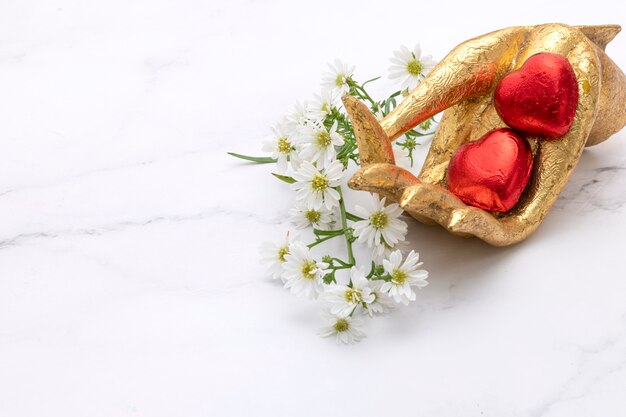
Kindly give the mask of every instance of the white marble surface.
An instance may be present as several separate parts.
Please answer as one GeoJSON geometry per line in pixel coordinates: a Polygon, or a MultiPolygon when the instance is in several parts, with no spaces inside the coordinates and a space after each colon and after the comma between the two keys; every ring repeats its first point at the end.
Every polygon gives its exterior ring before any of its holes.
{"type": "MultiPolygon", "coordinates": [[[[614,2],[552,4],[544,1],[521,2],[515,13],[466,1],[458,4],[310,2],[305,6],[285,1],[18,1],[0,4],[0,416],[53,416],[433,416],[554,417],[626,415],[626,131],[585,153],[564,193],[538,232],[522,244],[502,250],[448,235],[443,230],[412,223],[410,237],[431,272],[431,282],[414,306],[370,322],[366,341],[347,348],[317,336],[317,305],[291,297],[285,290],[263,278],[257,250],[260,241],[279,238],[288,226],[284,220],[293,196],[267,174],[267,167],[245,165],[226,156],[227,149],[256,154],[267,128],[298,98],[306,98],[317,89],[319,74],[336,55],[356,65],[360,79],[384,72],[391,50],[416,41],[439,58],[460,41],[502,26],[558,21],[574,24],[626,23],[625,7],[614,2]]],[[[608,49],[621,68],[626,68],[626,35],[620,35],[608,49]]]]}

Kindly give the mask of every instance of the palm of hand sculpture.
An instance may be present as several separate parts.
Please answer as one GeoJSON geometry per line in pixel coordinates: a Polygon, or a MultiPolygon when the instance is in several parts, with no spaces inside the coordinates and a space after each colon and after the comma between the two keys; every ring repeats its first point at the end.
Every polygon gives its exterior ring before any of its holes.
{"type": "Polygon", "coordinates": [[[516,243],[528,237],[539,225],[565,185],[584,148],[604,141],[626,124],[626,76],[604,52],[604,48],[620,30],[620,26],[584,26],[572,27],[560,24],[549,24],[531,27],[516,27],[500,30],[465,42],[454,48],[394,110],[379,121],[363,103],[348,95],[342,98],[352,122],[358,143],[362,167],[349,182],[351,188],[376,192],[399,204],[411,216],[426,224],[439,224],[455,234],[463,236],[475,236],[495,246],[504,246],[516,243]],[[538,136],[526,136],[532,152],[533,164],[530,179],[522,195],[513,208],[503,213],[495,213],[467,205],[448,190],[446,175],[451,159],[459,147],[494,130],[507,127],[494,107],[494,91],[502,78],[512,71],[518,70],[530,57],[543,52],[558,54],[566,58],[575,72],[578,88],[578,102],[574,119],[568,131],[557,139],[545,140],[538,136]],[[420,175],[416,176],[395,165],[391,145],[392,141],[428,118],[445,110],[420,175]]]}

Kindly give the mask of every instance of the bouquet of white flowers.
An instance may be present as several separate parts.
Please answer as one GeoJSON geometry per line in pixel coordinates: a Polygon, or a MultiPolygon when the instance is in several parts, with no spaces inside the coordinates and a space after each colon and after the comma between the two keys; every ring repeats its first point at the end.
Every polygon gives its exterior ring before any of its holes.
{"type": "MultiPolygon", "coordinates": [[[[376,81],[378,77],[359,83],[354,76],[354,69],[338,60],[329,65],[330,71],[324,74],[321,93],[313,101],[297,102],[294,110],[272,129],[273,137],[263,144],[262,150],[271,154],[267,157],[255,157],[232,153],[236,157],[256,163],[275,163],[278,172],[272,175],[288,184],[295,193],[295,206],[289,211],[294,228],[308,230],[308,238],[296,237],[293,231],[288,231],[281,243],[265,243],[262,247],[262,261],[269,264],[268,272],[272,278],[281,280],[292,294],[314,300],[322,298],[327,304],[322,314],[327,323],[320,333],[324,336],[336,335],[337,343],[352,343],[364,337],[361,316],[371,317],[388,312],[395,304],[407,305],[416,299],[415,290],[427,285],[428,271],[420,269],[419,254],[413,250],[407,251],[407,225],[401,218],[402,210],[396,203],[388,204],[376,194],[370,194],[367,203],[349,208],[342,191],[347,186],[344,172],[351,163],[359,164],[357,141],[350,120],[340,104],[339,94],[348,93],[368,103],[372,112],[382,118],[396,107],[396,99],[415,87],[435,64],[430,56],[422,56],[418,44],[413,50],[403,47],[394,53],[389,77],[400,80],[402,89],[379,101],[374,100],[366,90],[367,84],[376,81]],[[323,251],[321,244],[338,237],[345,240],[346,256],[323,251]],[[353,244],[362,245],[369,254],[360,262],[355,258],[353,244]]],[[[413,166],[413,153],[421,138],[432,135],[433,119],[428,119],[393,144],[396,161],[413,166]]]]}

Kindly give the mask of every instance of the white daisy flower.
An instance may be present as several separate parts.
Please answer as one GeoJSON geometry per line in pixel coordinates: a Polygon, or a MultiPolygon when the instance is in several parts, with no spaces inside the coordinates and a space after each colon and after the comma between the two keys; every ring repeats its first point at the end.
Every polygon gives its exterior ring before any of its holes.
{"type": "Polygon", "coordinates": [[[372,316],[375,314],[384,314],[390,312],[395,306],[393,301],[386,292],[381,291],[382,286],[385,282],[382,280],[370,280],[369,285],[373,299],[370,303],[367,304],[366,308],[363,312],[372,316]]]}
{"type": "Polygon", "coordinates": [[[419,82],[437,63],[430,55],[422,56],[420,45],[416,44],[413,50],[409,50],[406,46],[402,45],[400,50],[394,52],[394,57],[390,59],[393,65],[389,67],[390,74],[388,78],[395,79],[400,79],[402,87],[411,90],[415,88],[419,82]]]}
{"type": "Polygon", "coordinates": [[[295,136],[299,135],[305,126],[312,121],[316,121],[320,120],[316,116],[316,112],[311,110],[311,104],[307,101],[296,101],[294,104],[294,110],[286,116],[286,125],[291,136],[295,136]]]}
{"type": "Polygon", "coordinates": [[[397,218],[402,214],[402,210],[396,202],[385,207],[385,198],[381,199],[375,194],[370,194],[371,198],[367,203],[365,207],[358,205],[355,206],[356,213],[365,220],[355,222],[353,225],[354,230],[359,242],[364,243],[380,255],[384,252],[386,246],[392,249],[399,241],[404,241],[407,231],[407,224],[397,218]]]}
{"type": "Polygon", "coordinates": [[[294,144],[295,150],[290,156],[289,161],[291,168],[294,172],[300,169],[300,167],[302,160],[300,156],[299,157],[299,153],[301,149],[299,145],[296,141],[294,144]]]}
{"type": "Polygon", "coordinates": [[[293,177],[297,182],[293,183],[292,187],[296,192],[296,198],[307,206],[316,209],[320,209],[323,205],[329,210],[339,205],[340,194],[333,188],[340,185],[343,172],[343,165],[338,161],[334,161],[325,168],[320,170],[308,161],[302,161],[299,170],[294,173],[293,177]]]}
{"type": "Polygon", "coordinates": [[[331,308],[331,313],[343,317],[350,315],[359,304],[365,306],[374,301],[375,298],[369,285],[369,280],[365,277],[365,273],[360,268],[352,267],[350,273],[351,286],[335,284],[331,285],[326,288],[325,295],[327,301],[334,305],[331,308]]]}
{"type": "Polygon", "coordinates": [[[289,127],[293,129],[295,126],[304,125],[308,119],[309,107],[309,103],[306,101],[299,101],[299,100],[294,103],[293,111],[286,116],[289,127]]]}
{"type": "Polygon", "coordinates": [[[309,299],[316,299],[323,290],[322,278],[326,273],[327,263],[315,261],[312,256],[308,247],[304,245],[301,241],[293,242],[289,247],[289,253],[285,255],[285,262],[283,266],[284,272],[283,274],[286,279],[285,288],[289,288],[292,294],[309,299]]]}
{"type": "Polygon", "coordinates": [[[322,85],[325,88],[337,92],[346,93],[349,89],[347,79],[352,77],[352,76],[356,67],[347,65],[338,59],[336,59],[333,64],[328,64],[330,71],[323,74],[322,85]]]}
{"type": "Polygon", "coordinates": [[[283,272],[284,272],[283,266],[286,261],[286,257],[289,253],[289,246],[294,241],[294,237],[287,233],[283,241],[277,244],[273,242],[266,242],[262,244],[260,248],[261,256],[261,262],[269,264],[267,271],[273,280],[280,278],[284,280],[283,272]]]}
{"type": "Polygon", "coordinates": [[[262,149],[265,152],[270,152],[272,158],[277,159],[277,167],[280,172],[285,172],[287,169],[287,163],[291,158],[296,157],[297,153],[296,149],[288,131],[287,125],[285,121],[284,121],[279,124],[272,127],[273,135],[272,140],[264,141],[262,149]]]}
{"type": "Polygon", "coordinates": [[[320,230],[329,230],[334,223],[334,214],[332,210],[329,210],[323,206],[318,209],[308,208],[306,205],[300,204],[289,211],[290,217],[290,221],[295,224],[297,229],[303,229],[309,227],[313,227],[320,230]]]}
{"type": "Polygon", "coordinates": [[[388,260],[383,260],[383,266],[386,273],[390,275],[391,279],[383,283],[381,287],[381,291],[386,293],[393,298],[395,302],[408,305],[409,301],[415,301],[416,295],[413,291],[413,287],[422,288],[427,285],[428,272],[426,270],[418,269],[423,263],[419,262],[419,254],[412,250],[407,256],[403,264],[401,251],[393,251],[388,260]]]}
{"type": "Polygon", "coordinates": [[[309,111],[312,116],[319,120],[324,120],[331,112],[332,108],[337,106],[337,95],[335,91],[331,90],[323,90],[321,94],[315,94],[313,100],[310,105],[309,111]]]}
{"type": "Polygon", "coordinates": [[[338,123],[336,120],[329,131],[322,123],[314,122],[309,123],[302,129],[300,139],[299,138],[301,149],[299,155],[301,159],[314,163],[320,167],[326,167],[335,159],[337,154],[336,147],[344,145],[344,140],[342,136],[336,132],[338,123]]]}
{"type": "Polygon", "coordinates": [[[351,344],[362,340],[366,335],[362,330],[363,322],[360,317],[353,317],[349,316],[345,317],[339,317],[326,310],[322,312],[322,317],[326,323],[326,325],[320,329],[319,334],[323,337],[327,337],[335,335],[337,344],[351,344]]]}
{"type": "Polygon", "coordinates": [[[404,254],[410,245],[408,241],[404,240],[394,245],[390,245],[385,242],[374,246],[371,251],[372,260],[378,263],[382,263],[383,259],[387,259],[394,250],[399,250],[404,254]]]}

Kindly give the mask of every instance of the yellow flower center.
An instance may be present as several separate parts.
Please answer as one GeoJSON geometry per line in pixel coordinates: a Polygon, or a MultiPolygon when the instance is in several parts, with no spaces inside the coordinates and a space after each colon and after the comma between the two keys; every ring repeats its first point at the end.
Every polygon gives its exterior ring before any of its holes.
{"type": "Polygon", "coordinates": [[[306,261],[302,264],[301,271],[303,278],[307,279],[311,279],[311,280],[315,278],[315,274],[313,272],[316,268],[316,263],[313,261],[306,261]]]}
{"type": "Polygon", "coordinates": [[[418,60],[414,58],[415,59],[413,59],[407,63],[406,68],[410,75],[417,76],[421,74],[424,68],[422,63],[418,60]]]}
{"type": "Polygon", "coordinates": [[[386,227],[388,223],[388,218],[387,214],[382,211],[379,211],[374,213],[370,216],[369,221],[372,226],[377,229],[381,229],[386,227]]]}
{"type": "Polygon", "coordinates": [[[312,178],[311,185],[312,189],[317,192],[322,192],[326,190],[328,188],[329,184],[328,178],[323,175],[319,174],[317,174],[312,178]]]}
{"type": "Polygon", "coordinates": [[[339,332],[344,332],[348,330],[350,326],[348,321],[344,318],[339,318],[336,322],[333,327],[336,332],[341,333],[339,332]]]}
{"type": "Polygon", "coordinates": [[[279,152],[284,154],[288,154],[292,151],[292,146],[290,142],[286,136],[278,139],[278,143],[277,147],[279,152]]]}
{"type": "Polygon", "coordinates": [[[325,130],[322,130],[316,133],[316,140],[318,145],[320,148],[324,148],[328,147],[331,143],[331,137],[329,133],[325,130]]]}
{"type": "Polygon", "coordinates": [[[278,251],[278,258],[280,262],[286,262],[285,255],[289,254],[289,250],[288,247],[281,247],[278,251]]]}
{"type": "Polygon", "coordinates": [[[341,73],[340,73],[338,74],[337,75],[335,81],[336,86],[339,87],[343,86],[345,82],[345,74],[341,73]]]}
{"type": "Polygon", "coordinates": [[[396,284],[399,285],[403,285],[406,281],[407,276],[406,272],[400,269],[394,269],[391,274],[391,281],[396,284]]]}
{"type": "Polygon", "coordinates": [[[361,300],[361,292],[358,290],[351,288],[349,288],[345,293],[345,298],[348,303],[355,304],[359,303],[361,300]]]}
{"type": "Polygon", "coordinates": [[[311,223],[315,224],[318,223],[321,217],[321,213],[319,211],[315,210],[308,210],[305,214],[305,218],[311,223]]]}

